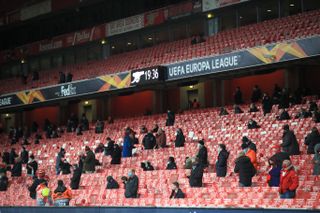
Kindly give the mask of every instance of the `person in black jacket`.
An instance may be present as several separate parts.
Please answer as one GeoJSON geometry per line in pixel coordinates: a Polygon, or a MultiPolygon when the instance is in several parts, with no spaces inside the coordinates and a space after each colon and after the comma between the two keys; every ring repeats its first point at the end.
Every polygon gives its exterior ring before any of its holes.
{"type": "Polygon", "coordinates": [[[242,140],[242,144],[246,144],[248,148],[255,151],[256,153],[257,151],[257,149],[255,144],[250,140],[249,139],[248,137],[244,136],[243,136],[242,140]]]}
{"type": "Polygon", "coordinates": [[[35,155],[30,155],[30,158],[27,164],[27,175],[33,177],[34,177],[37,171],[38,167],[38,163],[35,161],[34,156],[35,155]]]}
{"type": "Polygon", "coordinates": [[[119,185],[117,181],[111,176],[108,176],[107,179],[107,184],[106,189],[119,189],[119,185]]]}
{"type": "Polygon", "coordinates": [[[237,87],[235,92],[234,95],[234,102],[237,106],[238,105],[243,103],[242,97],[242,93],[240,89],[240,87],[237,87]]]}
{"type": "Polygon", "coordinates": [[[9,182],[8,178],[5,173],[0,173],[0,191],[6,191],[8,187],[9,183],[9,182]]]}
{"type": "Polygon", "coordinates": [[[261,127],[257,124],[257,122],[252,119],[250,119],[248,123],[248,129],[256,129],[261,127]]]}
{"type": "Polygon", "coordinates": [[[34,180],[31,186],[28,187],[29,192],[32,199],[36,199],[36,190],[38,186],[41,183],[45,183],[43,182],[47,183],[47,180],[45,178],[45,171],[41,169],[39,169],[38,174],[34,179],[34,180]]]}
{"type": "Polygon", "coordinates": [[[61,167],[62,174],[70,174],[71,172],[71,164],[66,160],[68,159],[64,159],[60,164],[60,169],[61,167]]]}
{"type": "Polygon", "coordinates": [[[207,149],[204,144],[204,141],[202,140],[201,139],[198,143],[198,149],[199,149],[198,153],[196,157],[199,159],[199,163],[202,164],[203,167],[207,167],[209,163],[208,162],[208,153],[207,149]]]}
{"type": "Polygon", "coordinates": [[[151,131],[147,133],[144,137],[142,142],[145,150],[147,150],[154,149],[156,145],[156,139],[154,135],[153,135],[151,131]]]}
{"type": "Polygon", "coordinates": [[[307,111],[306,109],[302,108],[301,108],[299,112],[296,114],[295,118],[298,119],[302,119],[307,118],[312,116],[312,113],[307,111]]]}
{"type": "Polygon", "coordinates": [[[290,99],[289,96],[288,90],[285,88],[283,88],[281,94],[279,101],[279,109],[282,109],[289,108],[290,99]]]}
{"type": "Polygon", "coordinates": [[[218,149],[218,158],[216,164],[216,171],[217,177],[225,177],[227,173],[227,163],[229,155],[229,153],[226,149],[226,148],[225,144],[219,144],[218,149]]]}
{"type": "Polygon", "coordinates": [[[114,149],[111,155],[112,158],[111,163],[112,164],[119,164],[121,163],[121,159],[122,151],[118,144],[114,144],[114,149]]]}
{"type": "Polygon", "coordinates": [[[239,114],[243,113],[243,111],[238,105],[234,105],[233,108],[234,108],[234,112],[235,114],[239,114]]]}
{"type": "Polygon", "coordinates": [[[66,78],[65,73],[64,73],[60,71],[59,74],[59,84],[65,83],[66,82],[66,78]]]}
{"type": "Polygon", "coordinates": [[[179,187],[179,183],[177,182],[173,182],[172,185],[172,191],[170,197],[170,199],[181,199],[185,198],[185,196],[181,189],[179,187]]]}
{"type": "Polygon", "coordinates": [[[290,160],[290,155],[286,152],[282,151],[280,146],[276,146],[272,147],[275,153],[274,155],[269,158],[269,160],[275,163],[278,167],[282,167],[283,161],[286,160],[290,160]]]}
{"type": "Polygon", "coordinates": [[[295,135],[294,132],[289,129],[289,124],[288,126],[287,124],[283,126],[283,130],[284,130],[282,138],[283,143],[282,141],[281,147],[283,148],[284,152],[286,152],[290,155],[298,155],[300,154],[299,145],[295,135]]]}
{"type": "Polygon", "coordinates": [[[166,170],[172,170],[177,169],[177,168],[174,157],[170,156],[172,157],[169,157],[166,168],[166,170]]]}
{"type": "Polygon", "coordinates": [[[142,162],[141,165],[142,170],[143,168],[143,171],[153,171],[154,169],[154,168],[149,161],[145,161],[147,162],[142,162]]]}
{"type": "Polygon", "coordinates": [[[257,107],[253,102],[251,105],[250,103],[249,113],[252,113],[260,111],[259,110],[257,107]]]}
{"type": "Polygon", "coordinates": [[[15,151],[15,148],[12,148],[9,156],[9,163],[13,165],[15,162],[15,158],[18,157],[18,156],[15,151]]]}
{"type": "Polygon", "coordinates": [[[190,176],[188,177],[189,179],[189,183],[191,187],[202,187],[202,181],[204,170],[203,165],[198,162],[200,161],[196,158],[193,159],[193,164],[190,176]]]}
{"type": "Polygon", "coordinates": [[[132,169],[128,172],[128,177],[126,181],[124,182],[125,184],[125,198],[137,198],[138,196],[138,192],[139,180],[137,176],[135,175],[135,171],[136,170],[132,169]]]}
{"type": "Polygon", "coordinates": [[[219,115],[221,116],[228,115],[229,114],[225,108],[223,106],[222,108],[221,106],[219,115]]]}
{"type": "Polygon", "coordinates": [[[244,152],[240,152],[239,157],[236,159],[234,171],[235,173],[239,173],[239,186],[242,187],[248,187],[252,185],[252,178],[255,174],[256,172],[254,167],[250,160],[250,158],[246,156],[244,152]]]}
{"type": "Polygon", "coordinates": [[[29,158],[29,154],[25,147],[22,147],[22,150],[20,154],[20,157],[22,161],[22,164],[24,164],[28,163],[29,158]]]}
{"type": "Polygon", "coordinates": [[[308,146],[307,150],[307,154],[314,154],[314,149],[315,145],[320,143],[320,135],[318,129],[315,127],[313,127],[311,133],[309,133],[305,139],[304,144],[308,146]]]}
{"type": "Polygon", "coordinates": [[[72,82],[73,77],[72,73],[68,72],[67,76],[66,77],[66,82],[72,82]]]}
{"type": "Polygon", "coordinates": [[[14,177],[20,177],[22,173],[22,165],[21,158],[17,158],[15,163],[14,163],[13,167],[11,171],[11,175],[14,177]]]}
{"type": "Polygon", "coordinates": [[[169,111],[168,109],[167,114],[166,126],[173,126],[175,121],[175,116],[174,111],[173,113],[170,109],[169,111]]]}
{"type": "Polygon", "coordinates": [[[268,94],[265,93],[263,96],[262,101],[262,107],[264,115],[265,116],[266,114],[271,112],[272,107],[272,103],[271,99],[268,94]]]}
{"type": "Polygon", "coordinates": [[[74,164],[73,167],[73,176],[71,177],[71,181],[70,185],[71,189],[76,190],[74,189],[79,189],[79,186],[81,178],[82,172],[80,167],[76,164],[74,164]]]}
{"type": "Polygon", "coordinates": [[[179,127],[176,132],[176,138],[174,142],[175,143],[175,147],[183,147],[185,142],[185,138],[181,129],[179,127]]]}
{"type": "Polygon", "coordinates": [[[10,153],[5,150],[2,155],[2,162],[6,164],[7,165],[11,164],[10,163],[10,153]]]}
{"type": "Polygon", "coordinates": [[[280,112],[280,114],[281,115],[277,116],[277,120],[281,120],[279,121],[283,120],[287,120],[291,119],[291,118],[288,112],[284,109],[283,108],[280,112]]]}
{"type": "Polygon", "coordinates": [[[258,85],[256,85],[253,87],[252,96],[251,94],[251,99],[252,103],[258,102],[260,99],[262,94],[260,88],[259,89],[258,85]]]}
{"type": "Polygon", "coordinates": [[[104,155],[107,156],[112,155],[114,148],[114,144],[116,143],[112,140],[110,139],[112,138],[107,137],[106,142],[107,142],[107,146],[105,146],[104,151],[104,155]]]}
{"type": "Polygon", "coordinates": [[[317,109],[316,111],[312,112],[312,119],[315,123],[319,123],[320,121],[320,113],[317,109]]]}

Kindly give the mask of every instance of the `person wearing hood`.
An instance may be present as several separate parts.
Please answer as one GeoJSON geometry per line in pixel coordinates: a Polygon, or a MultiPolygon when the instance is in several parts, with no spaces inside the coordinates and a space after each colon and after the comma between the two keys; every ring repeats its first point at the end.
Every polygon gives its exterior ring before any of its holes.
{"type": "Polygon", "coordinates": [[[244,136],[242,138],[242,144],[246,144],[250,149],[255,151],[256,153],[257,151],[256,144],[253,143],[248,137],[244,136]]]}
{"type": "Polygon", "coordinates": [[[313,166],[314,164],[313,171],[313,175],[320,175],[320,144],[318,144],[314,147],[314,151],[315,153],[313,159],[313,166]]]}
{"type": "Polygon", "coordinates": [[[308,146],[307,150],[307,154],[315,154],[314,151],[315,145],[319,144],[320,142],[320,135],[318,129],[315,127],[313,127],[311,133],[309,133],[305,139],[304,144],[308,146]]]}
{"type": "Polygon", "coordinates": [[[73,176],[71,177],[71,181],[70,185],[71,189],[79,189],[80,180],[81,180],[82,171],[80,167],[79,168],[78,164],[74,164],[73,167],[73,176]]]}
{"type": "Polygon", "coordinates": [[[71,189],[67,188],[62,180],[58,180],[58,185],[56,189],[55,189],[52,197],[54,201],[54,206],[58,207],[69,206],[69,203],[72,198],[72,193],[71,189]]]}
{"type": "Polygon", "coordinates": [[[199,163],[203,165],[203,167],[207,167],[209,163],[208,162],[208,153],[207,149],[204,144],[204,141],[202,140],[201,139],[198,143],[198,154],[195,156],[199,159],[199,163]]]}
{"type": "Polygon", "coordinates": [[[119,189],[119,185],[117,181],[111,176],[108,176],[107,179],[107,184],[106,189],[119,189]]]}
{"type": "Polygon", "coordinates": [[[239,154],[238,158],[236,159],[234,171],[235,173],[239,173],[239,186],[242,187],[250,187],[252,184],[252,177],[255,175],[256,171],[252,163],[251,162],[249,156],[248,158],[242,150],[239,154]]]}
{"type": "Polygon", "coordinates": [[[282,138],[283,143],[282,141],[281,147],[282,147],[284,152],[286,152],[290,155],[298,155],[300,154],[299,145],[295,135],[293,131],[289,129],[289,124],[288,126],[287,124],[283,126],[283,130],[284,130],[282,138]]]}
{"type": "Polygon", "coordinates": [[[27,167],[27,175],[33,177],[34,177],[37,171],[38,167],[38,163],[35,161],[34,156],[35,155],[30,155],[29,162],[28,160],[27,167]]]}
{"type": "Polygon", "coordinates": [[[174,142],[175,143],[175,147],[183,147],[185,142],[185,136],[183,134],[182,129],[178,128],[176,131],[176,138],[174,142]]]}
{"type": "Polygon", "coordinates": [[[283,163],[281,172],[279,188],[280,198],[285,199],[290,199],[295,198],[296,194],[296,189],[298,188],[299,184],[299,179],[297,174],[290,160],[285,160],[283,163]]]}
{"type": "Polygon", "coordinates": [[[174,157],[170,156],[172,157],[169,157],[166,168],[166,170],[173,170],[177,169],[177,168],[174,157]]]}
{"type": "Polygon", "coordinates": [[[226,148],[225,144],[219,144],[218,147],[218,156],[216,164],[216,171],[217,177],[225,177],[227,173],[227,163],[229,155],[229,153],[226,149],[226,148]]]}

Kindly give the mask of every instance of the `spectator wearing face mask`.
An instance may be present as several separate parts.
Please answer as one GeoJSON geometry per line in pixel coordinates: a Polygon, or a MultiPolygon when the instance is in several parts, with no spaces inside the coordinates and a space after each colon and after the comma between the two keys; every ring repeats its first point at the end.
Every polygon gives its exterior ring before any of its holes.
{"type": "Polygon", "coordinates": [[[299,179],[297,174],[293,166],[289,160],[285,160],[283,163],[281,172],[279,189],[280,197],[280,198],[285,199],[290,199],[295,198],[296,194],[296,189],[298,188],[299,184],[299,179]]]}
{"type": "Polygon", "coordinates": [[[181,189],[180,190],[179,183],[177,182],[173,182],[172,185],[172,191],[170,197],[170,199],[181,199],[185,198],[185,196],[181,189]]]}
{"type": "Polygon", "coordinates": [[[216,171],[217,177],[225,177],[227,173],[227,163],[229,155],[229,153],[226,149],[226,146],[223,144],[219,144],[218,149],[218,158],[216,164],[216,171]]]}
{"type": "Polygon", "coordinates": [[[138,192],[139,180],[137,176],[135,175],[135,171],[134,169],[130,169],[128,173],[128,177],[126,181],[124,182],[125,184],[125,198],[137,198],[138,196],[138,192]]]}
{"type": "Polygon", "coordinates": [[[174,157],[169,157],[166,168],[166,170],[173,170],[177,169],[177,168],[174,157]]]}

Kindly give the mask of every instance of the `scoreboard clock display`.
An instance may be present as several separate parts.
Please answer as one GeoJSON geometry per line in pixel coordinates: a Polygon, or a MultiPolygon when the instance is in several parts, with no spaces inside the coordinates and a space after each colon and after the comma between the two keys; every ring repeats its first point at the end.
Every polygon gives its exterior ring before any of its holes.
{"type": "Polygon", "coordinates": [[[135,70],[131,71],[131,85],[140,85],[154,83],[159,82],[164,80],[165,72],[166,72],[166,68],[161,66],[155,66],[157,67],[144,68],[146,69],[135,70]]]}

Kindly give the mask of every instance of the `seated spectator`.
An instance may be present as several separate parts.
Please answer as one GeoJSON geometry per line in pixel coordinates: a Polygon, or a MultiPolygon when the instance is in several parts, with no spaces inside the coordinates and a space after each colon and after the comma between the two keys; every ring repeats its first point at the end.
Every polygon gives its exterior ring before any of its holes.
{"type": "Polygon", "coordinates": [[[36,160],[35,162],[34,155],[30,155],[29,161],[28,161],[27,165],[26,169],[27,167],[27,175],[33,177],[35,176],[38,168],[38,164],[36,160]]]}
{"type": "Polygon", "coordinates": [[[259,111],[257,107],[253,102],[251,105],[250,103],[249,113],[259,112],[257,111],[259,111]]]}
{"type": "MultiPolygon", "coordinates": [[[[166,146],[166,135],[163,129],[162,128],[158,128],[157,132],[155,134],[156,140],[156,144],[157,148],[165,148],[166,146]]],[[[155,130],[154,128],[153,132],[155,130]]]]}
{"type": "Polygon", "coordinates": [[[86,173],[93,173],[95,171],[95,167],[96,163],[95,155],[91,149],[87,146],[85,148],[86,154],[86,158],[85,156],[83,167],[83,171],[86,173]]]}
{"type": "Polygon", "coordinates": [[[153,135],[151,131],[147,133],[144,137],[142,143],[145,150],[147,150],[154,149],[156,146],[156,139],[154,135],[153,135]]]}
{"type": "Polygon", "coordinates": [[[7,165],[11,164],[10,163],[10,153],[5,150],[4,150],[2,154],[2,162],[6,164],[7,165]]]}
{"type": "Polygon", "coordinates": [[[275,146],[273,147],[272,147],[275,153],[274,155],[269,158],[269,160],[273,161],[277,166],[278,167],[282,167],[282,164],[284,160],[290,160],[290,155],[286,152],[282,151],[280,146],[275,146]]]}
{"type": "Polygon", "coordinates": [[[79,136],[83,135],[81,126],[79,125],[76,129],[76,135],[79,136]]]}
{"type": "Polygon", "coordinates": [[[309,133],[305,139],[304,144],[308,146],[307,150],[307,154],[315,154],[314,151],[314,149],[315,145],[320,143],[320,135],[318,129],[315,127],[313,127],[311,133],[309,133]]]}
{"type": "Polygon", "coordinates": [[[67,161],[69,160],[65,159],[61,162],[60,166],[62,173],[62,174],[66,175],[64,174],[70,174],[71,172],[71,164],[67,161]]]}
{"type": "Polygon", "coordinates": [[[182,129],[178,128],[176,131],[176,138],[174,142],[175,143],[175,147],[183,147],[185,142],[185,138],[183,134],[182,129]]]}
{"type": "Polygon", "coordinates": [[[152,127],[152,132],[155,133],[157,133],[159,130],[159,128],[158,124],[154,124],[153,129],[152,127]]]}
{"type": "Polygon", "coordinates": [[[228,115],[229,114],[225,108],[223,106],[222,108],[221,106],[219,115],[221,116],[228,115]]]}
{"type": "Polygon", "coordinates": [[[268,94],[264,93],[262,100],[262,107],[264,115],[265,116],[266,114],[271,112],[272,108],[272,101],[268,94]]]}
{"type": "Polygon", "coordinates": [[[140,126],[140,134],[147,134],[148,132],[148,130],[145,125],[141,125],[143,126],[140,126]]]}
{"type": "Polygon", "coordinates": [[[58,180],[58,185],[56,189],[55,189],[52,197],[54,201],[54,206],[59,207],[65,206],[69,206],[69,203],[72,198],[72,194],[71,189],[67,188],[64,184],[62,180],[58,180]]]}
{"type": "Polygon", "coordinates": [[[113,124],[114,123],[114,119],[110,116],[108,116],[107,121],[108,124],[113,124]]]}
{"type": "Polygon", "coordinates": [[[282,141],[281,147],[283,148],[284,152],[286,152],[290,155],[299,155],[300,153],[299,145],[295,135],[293,131],[289,129],[289,125],[284,125],[283,128],[283,132],[282,141]]]}
{"type": "Polygon", "coordinates": [[[204,141],[202,140],[201,139],[198,143],[198,154],[195,156],[198,158],[199,162],[203,167],[207,167],[209,165],[208,160],[208,153],[207,149],[204,144],[204,141]]]}
{"type": "Polygon", "coordinates": [[[252,103],[255,103],[259,101],[262,95],[260,88],[259,89],[258,85],[255,85],[253,88],[251,98],[252,103]]]}
{"type": "Polygon", "coordinates": [[[114,144],[114,148],[112,153],[111,156],[112,157],[111,164],[120,164],[121,162],[121,155],[122,151],[118,144],[114,144]]]}
{"type": "Polygon", "coordinates": [[[65,73],[64,73],[60,71],[59,74],[59,84],[65,83],[66,82],[66,78],[65,73]]]}
{"type": "Polygon", "coordinates": [[[14,177],[20,177],[22,173],[22,165],[21,158],[17,158],[15,162],[11,171],[11,176],[14,177]]]}
{"type": "Polygon", "coordinates": [[[106,141],[106,145],[104,147],[104,155],[107,156],[112,155],[114,148],[115,141],[114,143],[113,139],[112,141],[110,137],[107,137],[106,141]]]}
{"type": "Polygon", "coordinates": [[[125,183],[125,197],[128,198],[137,198],[138,196],[138,192],[139,180],[137,176],[135,174],[135,170],[133,169],[131,169],[128,174],[128,178],[127,179],[124,183],[125,183]]]}
{"type": "Polygon", "coordinates": [[[227,173],[227,163],[229,155],[229,152],[226,150],[226,146],[223,144],[219,144],[218,149],[218,157],[216,163],[216,171],[217,177],[225,177],[227,173]]]}
{"type": "Polygon", "coordinates": [[[257,124],[257,122],[252,119],[250,119],[248,123],[248,129],[256,129],[261,127],[257,124]]]}
{"type": "Polygon", "coordinates": [[[301,108],[299,112],[296,114],[295,118],[298,119],[302,119],[307,118],[312,116],[312,113],[311,113],[307,111],[305,110],[307,109],[301,108]]]}
{"type": "Polygon", "coordinates": [[[280,183],[281,168],[282,167],[276,164],[278,163],[276,163],[270,159],[269,160],[269,164],[271,167],[271,168],[268,173],[267,180],[268,185],[271,187],[278,187],[280,183]]]}
{"type": "Polygon", "coordinates": [[[141,165],[142,170],[143,168],[143,171],[153,171],[154,169],[154,168],[149,161],[145,161],[147,162],[142,162],[141,165]]]}
{"type": "Polygon", "coordinates": [[[66,82],[72,82],[73,76],[69,71],[66,77],[66,82]]]}
{"type": "Polygon", "coordinates": [[[185,196],[181,189],[179,187],[179,183],[177,182],[173,182],[172,185],[172,191],[170,197],[170,199],[181,199],[185,198],[185,196]]]}
{"type": "Polygon", "coordinates": [[[186,157],[185,162],[184,168],[187,169],[192,169],[192,159],[190,157],[186,157]]]}
{"type": "Polygon", "coordinates": [[[200,108],[200,103],[196,100],[198,99],[194,99],[192,103],[192,109],[196,109],[200,108]]]}
{"type": "Polygon", "coordinates": [[[117,181],[115,179],[114,180],[112,176],[108,176],[107,179],[107,184],[106,189],[119,189],[119,185],[117,181]]]}
{"type": "Polygon", "coordinates": [[[235,114],[239,114],[243,113],[243,111],[238,105],[234,105],[234,112],[235,114]]]}
{"type": "Polygon", "coordinates": [[[29,153],[23,145],[22,150],[20,154],[20,156],[22,163],[23,164],[27,164],[29,159],[29,153]]]}
{"type": "Polygon", "coordinates": [[[173,170],[177,169],[177,168],[174,157],[169,157],[166,168],[166,170],[173,170]]]}
{"type": "Polygon", "coordinates": [[[242,144],[246,144],[248,148],[249,147],[252,151],[253,149],[256,153],[257,151],[256,146],[251,140],[250,141],[248,137],[244,136],[242,138],[242,144]]]}
{"type": "Polygon", "coordinates": [[[315,123],[319,123],[320,121],[320,114],[317,110],[315,111],[314,111],[312,115],[312,119],[315,123]]]}
{"type": "Polygon", "coordinates": [[[242,146],[241,147],[246,156],[250,158],[250,160],[254,167],[257,172],[258,165],[256,153],[255,151],[249,148],[247,144],[242,144],[242,146]]]}
{"type": "Polygon", "coordinates": [[[318,111],[318,107],[316,102],[312,101],[310,101],[309,104],[309,112],[311,112],[318,111]]]}
{"type": "Polygon", "coordinates": [[[105,149],[105,147],[103,143],[99,143],[95,150],[95,153],[103,153],[105,149]]]}
{"type": "Polygon", "coordinates": [[[236,159],[234,171],[235,173],[239,173],[239,186],[242,187],[250,187],[252,184],[252,177],[255,175],[256,171],[252,163],[251,162],[250,158],[246,156],[244,152],[240,152],[238,158],[236,159]]]}
{"type": "Polygon", "coordinates": [[[320,144],[316,144],[318,145],[315,145],[314,150],[313,165],[314,165],[313,170],[313,175],[320,175],[320,144]]]}
{"type": "Polygon", "coordinates": [[[288,113],[285,109],[283,109],[280,111],[280,115],[278,117],[277,115],[277,120],[283,121],[281,120],[287,120],[291,119],[291,118],[288,113]]]}
{"type": "Polygon", "coordinates": [[[190,187],[202,187],[202,181],[204,170],[203,165],[199,163],[199,162],[198,158],[193,158],[191,173],[189,176],[186,176],[190,179],[189,180],[190,187]]]}
{"type": "Polygon", "coordinates": [[[7,191],[8,185],[9,187],[9,182],[8,178],[5,173],[0,173],[0,191],[7,191]]]}
{"type": "Polygon", "coordinates": [[[132,149],[134,148],[132,139],[130,137],[131,131],[127,131],[126,130],[123,144],[122,153],[122,157],[126,158],[127,157],[132,157],[132,149]]]}
{"type": "Polygon", "coordinates": [[[298,188],[299,184],[299,179],[295,170],[293,166],[289,160],[285,160],[283,163],[281,172],[279,188],[280,198],[285,199],[290,199],[295,198],[296,194],[296,189],[298,188]]]}
{"type": "Polygon", "coordinates": [[[78,189],[79,189],[80,180],[81,180],[82,171],[78,164],[74,164],[72,168],[73,168],[73,174],[70,180],[71,181],[70,184],[71,189],[75,190],[78,189]]]}
{"type": "Polygon", "coordinates": [[[175,121],[175,116],[174,112],[173,112],[169,110],[168,109],[167,114],[166,126],[173,126],[175,121]]]}
{"type": "Polygon", "coordinates": [[[11,151],[9,157],[9,162],[12,166],[15,162],[15,158],[19,157],[18,156],[15,151],[15,148],[11,148],[11,151]]]}

